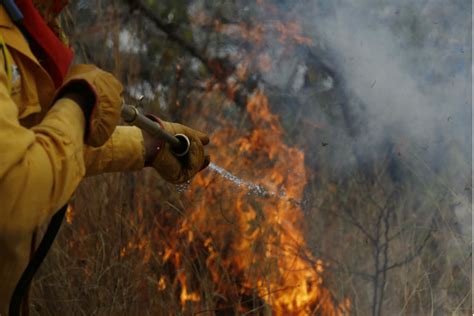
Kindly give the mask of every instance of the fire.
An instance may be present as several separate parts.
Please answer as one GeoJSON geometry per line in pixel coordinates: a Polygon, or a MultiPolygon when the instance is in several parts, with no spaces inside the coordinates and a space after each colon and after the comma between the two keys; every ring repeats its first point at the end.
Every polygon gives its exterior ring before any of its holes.
{"type": "MultiPolygon", "coordinates": [[[[212,105],[207,106],[200,114],[204,119],[207,114],[214,127],[210,148],[213,162],[247,180],[255,183],[255,187],[263,189],[253,191],[243,186],[237,186],[211,171],[204,171],[197,175],[185,195],[192,203],[170,204],[155,217],[153,223],[148,223],[143,216],[151,211],[140,204],[129,219],[134,234],[121,243],[119,258],[138,257],[142,260],[134,269],[146,269],[156,294],[166,293],[166,298],[175,299],[184,314],[216,313],[222,315],[243,313],[255,315],[348,315],[350,311],[350,300],[337,301],[324,283],[325,263],[309,251],[303,233],[304,219],[300,204],[307,181],[304,152],[285,143],[285,132],[279,121],[279,117],[271,112],[268,98],[262,89],[258,89],[247,99],[244,120],[236,124],[234,115],[214,115],[212,105]],[[179,216],[168,216],[174,210],[179,216]]],[[[252,25],[215,23],[215,29],[229,37],[236,36],[251,43],[257,48],[238,61],[233,77],[223,78],[228,81],[226,93],[231,99],[254,68],[266,73],[272,69],[272,56],[261,47],[275,36],[280,44],[301,45],[312,45],[311,39],[305,37],[297,22],[266,21],[268,23],[252,25]]],[[[222,92],[213,77],[204,83],[207,96],[212,97],[222,92]]],[[[212,20],[202,14],[197,24],[208,24],[212,20]]],[[[140,287],[138,297],[148,299],[150,294],[140,287]]],[[[195,114],[197,105],[190,102],[186,109],[195,114]]],[[[218,110],[232,112],[223,101],[218,110]]],[[[264,0],[258,0],[259,5],[268,6],[264,0]]],[[[71,220],[74,213],[70,210],[69,215],[71,220]]]]}
{"type": "MultiPolygon", "coordinates": [[[[246,107],[251,127],[249,132],[244,134],[226,126],[213,134],[212,143],[218,149],[212,153],[216,164],[241,172],[246,179],[257,179],[258,184],[275,194],[255,196],[243,189],[237,190],[211,172],[198,175],[189,194],[190,198],[201,202],[193,204],[179,230],[181,239],[186,239],[191,244],[200,237],[192,232],[199,231],[200,235],[209,236],[202,242],[207,254],[206,264],[219,291],[224,297],[256,297],[261,301],[259,309],[268,309],[277,315],[347,315],[350,303],[337,304],[329,291],[323,284],[324,263],[314,258],[308,250],[301,229],[303,217],[298,201],[302,201],[306,178],[303,151],[283,143],[284,133],[277,116],[271,113],[267,98],[262,91],[256,91],[250,99],[246,107]],[[231,284],[224,280],[223,275],[236,276],[231,284]]],[[[184,286],[180,298],[197,302],[198,298],[184,286]]],[[[242,303],[237,308],[241,311],[249,311],[249,307],[242,303]]],[[[180,279],[180,285],[187,284],[186,280],[180,279]]]]}
{"type": "MultiPolygon", "coordinates": [[[[233,172],[237,172],[239,177],[256,183],[252,188],[238,187],[210,171],[200,173],[193,181],[187,196],[192,202],[181,210],[177,206],[172,207],[182,216],[175,228],[162,228],[170,238],[161,255],[162,266],[169,268],[170,274],[159,278],[157,287],[159,291],[173,289],[184,312],[215,311],[225,315],[239,313],[290,315],[349,315],[350,303],[346,298],[342,303],[337,302],[324,283],[325,262],[314,257],[308,249],[302,232],[304,220],[301,205],[307,179],[303,151],[284,143],[285,133],[279,121],[279,117],[271,112],[268,99],[262,89],[258,89],[246,100],[246,121],[239,124],[224,116],[214,117],[212,106],[206,107],[201,113],[202,118],[207,116],[217,128],[212,132],[211,153],[214,163],[233,172]],[[203,291],[203,282],[209,291],[203,291]],[[209,307],[210,300],[214,309],[209,307]]],[[[272,71],[272,58],[270,53],[263,48],[275,38],[282,46],[312,45],[312,40],[304,36],[301,28],[296,22],[270,20],[250,25],[244,23],[232,24],[214,23],[215,30],[229,37],[236,37],[251,44],[255,48],[242,55],[232,76],[219,78],[228,80],[224,92],[229,98],[233,98],[250,73],[257,69],[262,73],[272,71]]],[[[222,83],[209,80],[206,84],[207,96],[211,98],[220,93],[222,83]]],[[[197,21],[202,25],[210,23],[211,19],[201,15],[197,21]]],[[[190,104],[187,110],[195,114],[197,104],[190,104]]],[[[263,0],[258,3],[263,6],[269,6],[263,0]]],[[[221,105],[218,111],[222,112],[226,105],[221,105]]],[[[137,245],[132,244],[127,247],[137,249],[137,245]]]]}
{"type": "Polygon", "coordinates": [[[252,43],[252,45],[259,47],[263,44],[273,39],[275,33],[277,34],[278,42],[282,44],[292,43],[296,44],[309,46],[313,45],[312,39],[304,35],[301,27],[296,21],[290,21],[284,22],[277,20],[271,20],[265,23],[255,23],[255,25],[250,26],[244,23],[234,24],[225,24],[218,22],[215,23],[215,27],[216,31],[222,34],[252,43]]]}
{"type": "MultiPolygon", "coordinates": [[[[136,258],[138,262],[129,267],[148,277],[139,279],[136,298],[144,304],[150,301],[155,294],[174,300],[173,303],[184,315],[214,313],[221,315],[244,313],[255,315],[349,315],[350,301],[337,302],[324,283],[325,263],[312,255],[307,246],[303,232],[304,217],[300,207],[307,178],[303,151],[284,143],[285,133],[279,121],[279,117],[271,112],[268,99],[262,90],[257,90],[250,97],[245,109],[248,120],[239,125],[228,118],[220,117],[213,134],[210,149],[214,162],[263,189],[254,191],[244,186],[236,186],[211,171],[204,171],[196,176],[186,194],[191,203],[183,202],[180,206],[169,203],[169,208],[154,213],[145,202],[140,202],[135,211],[127,215],[133,234],[122,242],[118,254],[120,259],[136,258]],[[173,219],[170,215],[173,211],[180,215],[173,219]],[[155,217],[152,221],[145,218],[147,214],[155,217]]],[[[91,278],[90,267],[86,266],[84,270],[86,278],[91,278]]],[[[80,254],[80,244],[69,246],[80,254]]]]}
{"type": "Polygon", "coordinates": [[[65,216],[66,220],[66,223],[70,225],[73,221],[75,211],[73,206],[72,203],[69,203],[67,208],[65,216]]]}
{"type": "Polygon", "coordinates": [[[278,31],[280,34],[278,41],[283,44],[288,41],[293,41],[298,44],[304,45],[311,46],[313,43],[312,39],[302,35],[302,30],[299,24],[295,22],[290,22],[286,24],[286,25],[279,21],[275,21],[273,25],[274,29],[278,31]]]}

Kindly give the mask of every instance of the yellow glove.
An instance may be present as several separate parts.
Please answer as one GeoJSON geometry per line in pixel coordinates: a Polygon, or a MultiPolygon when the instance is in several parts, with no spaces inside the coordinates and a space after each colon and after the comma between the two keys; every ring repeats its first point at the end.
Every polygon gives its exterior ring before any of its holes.
{"type": "Polygon", "coordinates": [[[209,138],[207,134],[177,123],[162,121],[152,115],[148,115],[148,117],[158,122],[165,130],[173,135],[180,134],[186,135],[190,141],[189,153],[182,157],[175,157],[169,144],[162,142],[157,142],[157,152],[155,157],[149,164],[167,181],[171,183],[178,184],[183,183],[191,179],[194,175],[208,166],[210,162],[210,156],[205,155],[204,146],[209,143],[209,138]]]}
{"type": "Polygon", "coordinates": [[[81,64],[72,66],[62,86],[56,95],[56,99],[69,94],[79,94],[84,101],[80,105],[88,122],[86,127],[85,140],[85,144],[95,147],[102,146],[110,137],[119,121],[122,102],[122,95],[123,88],[119,81],[111,74],[100,69],[93,65],[86,65],[81,64]]]}

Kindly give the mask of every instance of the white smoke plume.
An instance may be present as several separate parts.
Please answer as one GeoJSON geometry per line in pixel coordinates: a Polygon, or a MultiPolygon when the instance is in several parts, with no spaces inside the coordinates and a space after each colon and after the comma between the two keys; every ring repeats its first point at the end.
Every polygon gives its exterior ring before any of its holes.
{"type": "MultiPolygon", "coordinates": [[[[452,157],[440,157],[455,149],[462,157],[463,165],[454,166],[469,173],[471,150],[471,82],[470,59],[471,46],[470,39],[470,5],[468,1],[442,1],[438,0],[383,2],[372,0],[350,1],[314,1],[310,10],[295,9],[295,16],[302,15],[306,30],[310,30],[317,46],[328,53],[335,71],[343,78],[349,98],[358,99],[363,106],[361,111],[354,107],[355,114],[362,117],[364,123],[363,132],[355,140],[361,145],[369,146],[382,143],[387,139],[407,143],[415,148],[425,148],[420,154],[432,164],[449,163],[452,157]]],[[[453,166],[446,165],[441,168],[449,168],[453,166]]]]}

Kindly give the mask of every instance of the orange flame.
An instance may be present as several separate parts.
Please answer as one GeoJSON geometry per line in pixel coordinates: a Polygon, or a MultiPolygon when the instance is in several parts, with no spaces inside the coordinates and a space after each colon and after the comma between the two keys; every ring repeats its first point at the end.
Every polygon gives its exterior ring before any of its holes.
{"type": "MultiPolygon", "coordinates": [[[[220,309],[230,308],[232,312],[262,314],[267,310],[276,315],[349,315],[350,302],[347,298],[339,304],[324,283],[325,263],[315,258],[307,248],[303,230],[304,219],[300,203],[307,180],[303,151],[284,143],[285,131],[281,126],[278,117],[271,112],[268,99],[262,90],[258,90],[247,100],[246,109],[247,120],[238,125],[226,117],[213,118],[213,123],[220,127],[212,133],[211,152],[214,163],[239,174],[242,178],[254,181],[263,190],[252,192],[243,187],[236,187],[212,172],[203,172],[197,175],[187,195],[193,201],[185,211],[178,210],[183,217],[175,226],[165,227],[148,231],[143,222],[143,212],[140,205],[137,210],[137,215],[129,221],[139,223],[135,238],[127,241],[120,251],[120,257],[124,257],[133,252],[141,254],[143,264],[151,265],[153,256],[152,248],[163,249],[158,252],[161,268],[154,287],[157,292],[170,291],[180,304],[184,312],[191,306],[206,309],[209,299],[220,309]],[[213,284],[207,285],[212,291],[203,293],[200,289],[200,272],[213,284]],[[164,230],[169,239],[165,246],[159,236],[159,229],[164,230]]],[[[245,24],[233,25],[215,24],[218,30],[230,36],[238,36],[258,46],[263,45],[268,32],[277,32],[279,43],[311,45],[312,41],[302,35],[302,29],[295,23],[270,22],[251,28],[245,24]]],[[[261,72],[271,70],[271,56],[261,51],[249,55],[239,66],[235,75],[242,81],[248,74],[251,61],[255,56],[261,72]]],[[[211,80],[206,85],[208,97],[220,89],[211,80]]],[[[235,82],[226,93],[234,94],[239,86],[235,82]]]]}
{"type": "MultiPolygon", "coordinates": [[[[269,192],[281,192],[281,198],[276,195],[254,197],[244,190],[236,191],[225,180],[218,178],[211,172],[198,174],[189,196],[193,198],[200,196],[189,211],[188,215],[179,228],[180,238],[192,243],[197,238],[196,231],[207,237],[202,243],[207,252],[206,264],[219,291],[226,296],[256,296],[277,315],[307,315],[318,312],[324,315],[347,315],[349,308],[349,301],[338,305],[328,290],[323,285],[324,263],[314,258],[306,248],[305,240],[301,230],[303,219],[300,207],[295,201],[300,201],[303,197],[303,191],[306,181],[303,152],[296,148],[286,145],[283,141],[284,134],[277,117],[270,112],[267,98],[262,91],[256,91],[246,106],[253,130],[237,138],[238,132],[230,128],[224,128],[214,133],[212,142],[219,150],[215,152],[213,158],[216,163],[243,172],[248,179],[259,179],[258,184],[268,189],[269,192]],[[232,284],[225,281],[223,275],[236,276],[232,284]]],[[[199,296],[187,288],[183,273],[177,276],[182,287],[181,300],[199,301],[199,296]]],[[[171,256],[178,268],[177,256],[171,256]]],[[[241,304],[240,309],[246,311],[245,304],[241,304]]]]}

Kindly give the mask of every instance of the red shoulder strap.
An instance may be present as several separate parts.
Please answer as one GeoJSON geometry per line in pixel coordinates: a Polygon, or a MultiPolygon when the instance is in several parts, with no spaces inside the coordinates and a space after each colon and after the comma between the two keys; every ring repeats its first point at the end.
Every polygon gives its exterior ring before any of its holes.
{"type": "Polygon", "coordinates": [[[23,27],[34,42],[32,48],[33,52],[40,61],[43,66],[52,78],[56,86],[59,87],[62,83],[74,56],[72,50],[64,44],[48,26],[34,6],[31,0],[16,0],[16,4],[24,16],[23,23],[23,27]]]}

